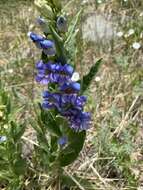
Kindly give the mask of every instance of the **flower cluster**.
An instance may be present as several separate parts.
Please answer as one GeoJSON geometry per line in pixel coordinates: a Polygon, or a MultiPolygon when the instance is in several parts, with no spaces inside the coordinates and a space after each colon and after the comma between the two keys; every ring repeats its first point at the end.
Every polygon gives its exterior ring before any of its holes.
{"type": "Polygon", "coordinates": [[[49,40],[48,40],[42,36],[40,35],[35,34],[37,33],[29,32],[28,35],[30,38],[40,50],[41,48],[45,54],[49,56],[54,56],[56,53],[55,45],[53,41],[49,40]]]}
{"type": "Polygon", "coordinates": [[[66,64],[63,66],[59,63],[54,63],[51,61],[50,61],[46,63],[45,63],[41,60],[36,63],[36,68],[38,72],[37,71],[36,81],[42,84],[55,83],[63,84],[64,81],[69,81],[71,76],[72,75],[74,70],[73,67],[68,64],[66,64]]]}
{"type": "MultiPolygon", "coordinates": [[[[57,84],[55,85],[54,85],[54,89],[48,88],[51,90],[44,91],[43,94],[43,101],[42,105],[43,109],[49,109],[47,110],[53,109],[57,111],[57,113],[66,118],[69,123],[69,126],[76,131],[80,131],[85,130],[89,128],[90,120],[90,113],[86,112],[83,111],[85,103],[86,103],[86,98],[85,96],[81,96],[79,95],[80,89],[80,83],[77,82],[73,80],[75,74],[74,69],[70,64],[64,64],[64,65],[59,62],[54,61],[49,58],[47,62],[41,60],[36,63],[37,74],[36,77],[36,81],[44,85],[48,85],[57,84]]],[[[55,56],[56,54],[55,46],[54,42],[34,33],[30,32],[29,36],[34,43],[35,43],[38,48],[42,49],[45,54],[49,56],[55,56]]]]}

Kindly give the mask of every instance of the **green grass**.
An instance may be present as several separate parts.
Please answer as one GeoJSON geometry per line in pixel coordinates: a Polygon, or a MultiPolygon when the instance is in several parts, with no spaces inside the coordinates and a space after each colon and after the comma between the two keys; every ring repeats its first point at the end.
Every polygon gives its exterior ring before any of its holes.
{"type": "MultiPolygon", "coordinates": [[[[92,127],[89,131],[84,149],[79,158],[74,164],[65,170],[76,184],[76,189],[95,190],[99,189],[116,190],[136,190],[142,186],[143,154],[143,120],[143,106],[142,102],[143,98],[143,71],[142,60],[143,38],[140,37],[143,30],[142,20],[143,16],[139,16],[143,8],[143,4],[142,0],[129,0],[126,2],[119,0],[112,0],[96,6],[99,12],[104,10],[104,12],[113,16],[115,20],[119,23],[120,31],[123,31],[124,35],[127,34],[129,29],[134,29],[135,33],[128,37],[115,38],[114,43],[102,44],[102,45],[89,42],[83,42],[83,48],[78,50],[77,64],[77,68],[80,73],[85,73],[98,58],[103,58],[103,62],[98,74],[100,81],[93,80],[91,88],[86,92],[89,96],[87,110],[91,110],[92,114],[92,127]],[[141,43],[141,48],[137,50],[132,49],[132,44],[136,41],[141,43]],[[122,23],[121,20],[123,15],[127,15],[122,23]]],[[[40,96],[40,87],[34,83],[34,62],[40,55],[34,46],[27,40],[27,33],[29,30],[40,31],[35,25],[35,19],[38,14],[33,5],[32,1],[0,0],[0,15],[1,19],[0,28],[0,53],[1,57],[0,64],[0,72],[1,80],[7,93],[11,95],[14,105],[20,107],[21,111],[16,118],[18,120],[23,120],[34,116],[33,103],[38,101],[40,96]]],[[[29,190],[46,189],[46,185],[48,181],[48,176],[37,169],[36,164],[33,169],[26,174],[25,178],[21,179],[25,189],[29,190]]],[[[76,4],[72,3],[68,9],[71,10],[71,16],[77,9],[78,0],[76,4]]],[[[1,189],[6,184],[4,180],[0,180],[1,189]]],[[[88,5],[90,10],[90,6],[95,6],[95,1],[88,5]]],[[[27,158],[30,163],[36,158],[31,159],[27,158]]],[[[28,131],[30,125],[28,123],[28,131]]],[[[32,138],[30,135],[28,138],[32,138]]]]}

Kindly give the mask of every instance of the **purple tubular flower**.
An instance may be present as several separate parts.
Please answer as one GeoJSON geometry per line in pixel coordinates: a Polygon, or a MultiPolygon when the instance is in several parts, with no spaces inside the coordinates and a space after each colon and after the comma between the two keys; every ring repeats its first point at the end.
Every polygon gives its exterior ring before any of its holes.
{"type": "Polygon", "coordinates": [[[52,40],[48,40],[44,39],[46,40],[40,41],[40,45],[43,49],[43,52],[47,55],[49,55],[54,56],[56,53],[55,45],[54,42],[50,41],[52,40]]]}
{"type": "Polygon", "coordinates": [[[50,61],[47,63],[42,62],[44,61],[40,61],[36,63],[36,67],[38,71],[36,78],[36,81],[40,82],[42,84],[54,83],[58,84],[59,90],[57,93],[53,93],[49,91],[44,91],[42,97],[43,95],[43,100],[42,107],[45,109],[56,109],[59,113],[60,114],[68,120],[70,128],[74,129],[75,131],[79,131],[86,130],[89,128],[91,119],[90,113],[86,112],[83,111],[87,99],[86,96],[79,96],[78,93],[80,90],[80,84],[76,82],[72,82],[71,79],[72,73],[74,72],[73,67],[68,64],[64,65],[64,66],[59,63],[54,63],[50,61]]]}
{"type": "Polygon", "coordinates": [[[41,47],[44,49],[53,48],[54,47],[54,43],[50,40],[43,39],[45,40],[40,41],[41,47]]]}
{"type": "Polygon", "coordinates": [[[47,91],[44,91],[43,94],[44,101],[43,102],[42,107],[47,109],[51,109],[55,108],[59,110],[61,109],[60,106],[60,94],[56,93],[51,93],[47,91]]]}
{"type": "Polygon", "coordinates": [[[69,123],[71,128],[72,128],[76,131],[79,131],[86,130],[90,127],[91,115],[89,112],[84,112],[80,110],[78,110],[74,108],[75,109],[70,109],[64,113],[63,112],[63,117],[64,115],[67,119],[68,118],[69,123]]]}
{"type": "MultiPolygon", "coordinates": [[[[47,63],[45,63],[41,60],[37,62],[36,65],[37,72],[36,81],[44,85],[47,85],[49,83],[56,83],[60,85],[63,85],[65,81],[70,81],[70,72],[66,73],[67,71],[65,73],[65,66],[63,66],[59,63],[58,65],[58,63],[54,63],[50,61],[47,63]]],[[[70,68],[69,65],[68,68],[70,68]]],[[[72,70],[71,68],[70,70],[72,70]]]]}
{"type": "Polygon", "coordinates": [[[52,109],[56,108],[54,104],[53,103],[49,103],[49,101],[45,101],[42,103],[42,107],[45,109],[52,109]]]}
{"type": "Polygon", "coordinates": [[[84,96],[79,96],[76,94],[63,94],[61,97],[61,103],[62,107],[67,107],[65,106],[70,105],[70,107],[73,107],[77,109],[82,110],[84,105],[86,101],[86,97],[84,96]]]}
{"type": "Polygon", "coordinates": [[[80,91],[80,83],[74,82],[70,82],[72,83],[64,83],[60,88],[60,90],[65,92],[68,93],[76,93],[80,91]]]}
{"type": "Polygon", "coordinates": [[[30,38],[35,44],[38,48],[43,49],[43,51],[46,55],[53,56],[56,54],[56,50],[54,42],[50,40],[48,40],[45,38],[41,36],[36,34],[37,33],[29,32],[28,35],[30,38]]]}
{"type": "Polygon", "coordinates": [[[48,91],[43,91],[42,96],[44,98],[48,98],[49,97],[51,93],[48,91]]]}
{"type": "Polygon", "coordinates": [[[39,42],[44,40],[44,37],[41,36],[37,34],[32,32],[28,32],[28,35],[33,42],[35,42],[39,41],[39,42]]]}
{"type": "Polygon", "coordinates": [[[88,99],[84,96],[78,96],[75,102],[75,106],[78,107],[83,107],[85,104],[87,100],[88,99]]]}
{"type": "Polygon", "coordinates": [[[39,69],[44,69],[44,64],[42,60],[38,61],[35,65],[36,69],[41,70],[39,69]]]}
{"type": "Polygon", "coordinates": [[[71,75],[73,74],[74,70],[74,69],[71,65],[67,64],[66,63],[63,67],[63,70],[66,74],[71,75]]]}
{"type": "Polygon", "coordinates": [[[73,117],[73,116],[69,118],[70,126],[72,128],[76,131],[80,131],[89,129],[91,118],[91,116],[89,112],[79,112],[79,114],[73,117]]]}
{"type": "Polygon", "coordinates": [[[49,84],[50,80],[48,75],[46,75],[43,73],[38,73],[36,77],[35,78],[36,82],[38,82],[43,85],[45,85],[49,84]]]}
{"type": "Polygon", "coordinates": [[[49,103],[51,106],[51,102],[60,113],[65,114],[68,116],[67,114],[71,115],[71,113],[75,115],[79,113],[79,111],[82,111],[83,109],[83,107],[86,101],[86,97],[84,96],[79,96],[76,94],[66,94],[56,93],[52,93],[48,91],[44,91],[43,94],[44,104],[44,108],[47,103],[47,108],[51,109],[51,107],[49,107],[49,103]],[[71,111],[76,111],[76,114],[72,113],[71,111]],[[69,111],[70,110],[66,110],[70,108],[73,108],[69,111]]]}
{"type": "Polygon", "coordinates": [[[62,147],[66,145],[68,141],[68,140],[67,136],[63,136],[58,139],[58,144],[62,147]]]}

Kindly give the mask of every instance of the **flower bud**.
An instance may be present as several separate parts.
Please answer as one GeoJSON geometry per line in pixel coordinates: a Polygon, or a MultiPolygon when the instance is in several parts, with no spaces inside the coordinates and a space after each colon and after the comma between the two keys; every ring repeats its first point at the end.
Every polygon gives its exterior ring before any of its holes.
{"type": "Polygon", "coordinates": [[[63,16],[59,16],[57,20],[57,27],[60,32],[67,32],[67,19],[63,16]]]}
{"type": "Polygon", "coordinates": [[[49,26],[47,21],[43,18],[39,16],[37,19],[37,22],[41,28],[44,33],[49,34],[50,32],[49,26]]]}
{"type": "Polygon", "coordinates": [[[54,15],[51,7],[48,5],[47,4],[45,0],[35,0],[35,2],[34,2],[36,6],[41,13],[41,16],[42,14],[45,18],[49,19],[52,19],[54,15]]]}

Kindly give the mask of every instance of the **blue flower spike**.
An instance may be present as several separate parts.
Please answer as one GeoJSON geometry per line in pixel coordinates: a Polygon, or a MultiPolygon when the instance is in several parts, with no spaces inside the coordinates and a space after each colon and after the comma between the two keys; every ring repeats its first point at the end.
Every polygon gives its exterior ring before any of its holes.
{"type": "MultiPolygon", "coordinates": [[[[46,38],[33,32],[29,32],[28,35],[38,48],[40,48],[47,58],[43,60],[38,61],[35,66],[37,71],[36,77],[35,78],[38,83],[48,86],[48,90],[44,91],[42,95],[43,99],[42,108],[48,110],[56,110],[56,113],[60,115],[66,119],[68,123],[70,128],[74,130],[75,132],[87,130],[90,126],[91,120],[91,114],[88,112],[84,112],[84,107],[87,100],[86,96],[79,96],[81,85],[80,87],[79,78],[80,78],[79,73],[76,72],[71,64],[67,63],[63,64],[59,58],[61,56],[57,55],[55,41],[46,38]],[[51,56],[54,56],[51,61],[51,56]]],[[[63,16],[59,16],[56,21],[56,25],[59,32],[63,33],[67,31],[67,19],[63,16]]],[[[40,17],[36,20],[40,26],[48,26],[46,20],[40,17]]],[[[59,146],[64,146],[67,142],[67,137],[63,136],[58,140],[59,146]]]]}

